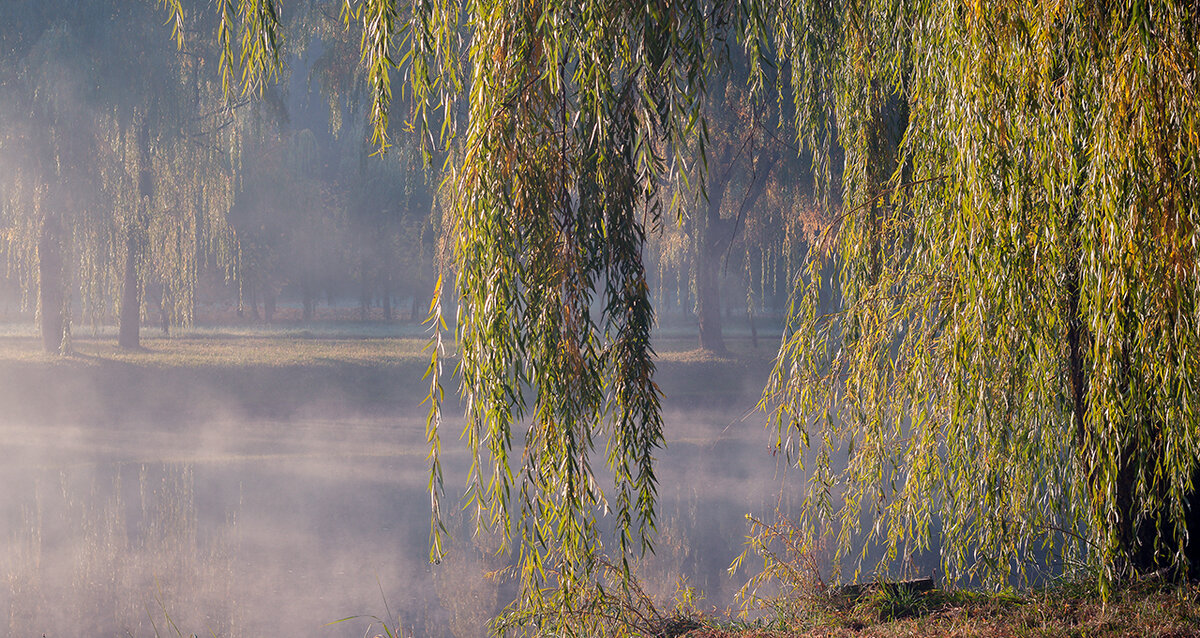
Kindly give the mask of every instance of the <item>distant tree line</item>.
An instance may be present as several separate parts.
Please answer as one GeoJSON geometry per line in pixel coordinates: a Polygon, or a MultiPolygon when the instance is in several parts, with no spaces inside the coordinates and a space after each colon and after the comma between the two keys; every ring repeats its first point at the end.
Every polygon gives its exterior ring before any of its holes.
{"type": "Polygon", "coordinates": [[[26,308],[36,311],[44,347],[48,352],[69,351],[71,326],[118,323],[120,346],[139,347],[141,324],[187,326],[197,314],[197,284],[202,280],[226,280],[235,292],[239,315],[270,321],[280,293],[286,290],[300,299],[303,319],[312,319],[319,300],[347,295],[358,300],[362,319],[374,303],[383,307],[383,318],[425,317],[433,280],[436,222],[430,213],[438,179],[413,150],[371,162],[365,120],[350,93],[363,90],[347,62],[344,24],[317,11],[295,16],[287,29],[310,37],[312,48],[297,47],[294,67],[307,59],[306,78],[281,74],[253,86],[256,99],[228,92],[220,40],[199,35],[219,30],[220,17],[198,6],[176,16],[173,30],[163,27],[164,11],[153,3],[97,2],[82,3],[26,2],[6,7],[0,73],[5,90],[0,99],[3,203],[0,215],[5,273],[26,308]],[[397,304],[411,299],[411,305],[398,312],[397,304]]]}

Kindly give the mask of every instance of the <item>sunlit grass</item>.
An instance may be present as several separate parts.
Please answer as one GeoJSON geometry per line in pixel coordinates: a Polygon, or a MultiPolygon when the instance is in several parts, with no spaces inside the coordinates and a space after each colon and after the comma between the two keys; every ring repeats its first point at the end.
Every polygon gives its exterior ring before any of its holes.
{"type": "Polygon", "coordinates": [[[276,331],[225,330],[209,329],[172,337],[149,335],[142,337],[142,349],[127,350],[117,347],[115,338],[105,336],[77,336],[72,339],[72,355],[64,357],[43,353],[39,339],[33,336],[0,336],[0,362],[36,362],[84,366],[110,362],[150,367],[222,367],[239,366],[278,367],[336,365],[388,366],[415,364],[427,360],[423,350],[428,340],[424,335],[387,336],[364,336],[359,333],[318,332],[310,330],[276,331]]]}
{"type": "Polygon", "coordinates": [[[147,366],[195,367],[216,366],[253,366],[280,367],[349,364],[379,366],[411,364],[426,359],[422,351],[426,341],[421,338],[329,338],[240,336],[236,337],[196,337],[143,339],[143,350],[133,351],[119,349],[112,341],[93,341],[75,342],[76,358],[90,357],[147,366]]]}
{"type": "MultiPolygon", "coordinates": [[[[345,322],[271,325],[228,325],[197,327],[176,330],[169,337],[152,328],[143,328],[140,350],[127,350],[117,347],[115,329],[107,328],[93,331],[77,327],[71,342],[73,353],[67,357],[44,353],[34,327],[25,325],[0,325],[0,362],[36,362],[83,366],[108,362],[154,367],[207,367],[252,366],[279,367],[342,364],[374,366],[409,365],[427,362],[426,346],[430,337],[424,325],[345,322]]],[[[757,348],[753,346],[749,337],[734,331],[727,339],[729,352],[721,355],[698,349],[695,336],[679,330],[667,330],[655,337],[654,345],[659,363],[670,365],[741,368],[768,363],[774,354],[777,335],[760,337],[757,348]]]]}
{"type": "Polygon", "coordinates": [[[1108,603],[1101,601],[1095,586],[1090,593],[1068,585],[1017,594],[1012,592],[992,593],[965,590],[913,593],[911,600],[897,600],[874,591],[854,603],[836,602],[804,606],[803,614],[761,617],[756,620],[731,617],[705,617],[704,628],[688,634],[690,638],[802,638],[817,637],[896,638],[918,636],[950,638],[1000,638],[1069,637],[1122,638],[1130,636],[1200,636],[1200,587],[1195,584],[1176,586],[1148,586],[1141,584],[1124,588],[1108,603]]]}

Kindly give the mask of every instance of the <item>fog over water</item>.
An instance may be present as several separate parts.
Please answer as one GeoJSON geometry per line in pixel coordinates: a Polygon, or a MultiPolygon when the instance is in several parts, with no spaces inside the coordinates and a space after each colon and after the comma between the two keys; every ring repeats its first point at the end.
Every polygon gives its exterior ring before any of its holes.
{"type": "MultiPolygon", "coordinates": [[[[471,537],[469,524],[453,518],[451,555],[441,566],[428,564],[430,516],[422,359],[388,360],[389,338],[425,342],[424,320],[443,266],[443,152],[431,157],[397,110],[390,153],[376,155],[359,61],[360,35],[333,11],[285,12],[284,73],[244,99],[224,89],[217,14],[207,2],[185,3],[186,47],[174,39],[165,5],[117,0],[8,2],[0,43],[0,295],[0,636],[361,636],[379,633],[364,618],[329,624],[352,615],[385,616],[416,636],[475,638],[514,594],[514,585],[482,577],[505,566],[492,539],[471,537]],[[247,364],[243,357],[251,348],[294,348],[297,342],[318,346],[303,357],[247,364]],[[357,350],[354,360],[340,359],[339,346],[357,350]]],[[[675,340],[695,348],[700,295],[720,314],[742,342],[764,336],[752,373],[685,359],[661,366],[667,446],[657,457],[659,491],[657,553],[638,567],[644,587],[663,604],[682,583],[703,593],[702,607],[727,608],[748,574],[726,575],[748,529],[746,514],[769,517],[802,489],[771,453],[760,415],[741,420],[763,386],[773,330],[777,335],[803,251],[786,215],[754,213],[802,206],[793,188],[774,187],[760,206],[745,205],[760,164],[738,150],[741,167],[725,166],[726,205],[703,236],[697,224],[648,219],[643,263],[658,318],[675,313],[675,340]],[[720,285],[702,294],[691,278],[704,267],[720,285]],[[725,245],[720,265],[698,246],[725,245]]],[[[468,465],[452,418],[443,433],[447,501],[461,490],[468,465]]]]}
{"type": "MultiPolygon", "coordinates": [[[[354,615],[398,616],[403,627],[417,636],[480,637],[485,623],[513,596],[513,584],[486,580],[483,573],[504,567],[491,542],[454,529],[450,558],[441,565],[429,565],[429,506],[423,408],[360,412],[323,395],[285,415],[248,414],[234,402],[217,400],[221,391],[194,387],[158,400],[178,404],[180,417],[174,421],[166,408],[121,421],[102,408],[89,420],[87,405],[57,412],[59,422],[46,422],[33,412],[0,424],[6,459],[0,470],[6,488],[0,499],[3,632],[8,635],[95,636],[213,635],[224,636],[375,636],[367,618],[327,624],[354,615]]],[[[666,399],[667,448],[659,456],[660,512],[657,554],[639,567],[646,590],[661,601],[669,600],[681,578],[704,594],[703,606],[725,609],[747,574],[731,577],[724,572],[742,545],[748,513],[770,517],[782,496],[799,493],[798,481],[784,482],[782,465],[771,455],[760,416],[737,420],[754,401],[754,394],[721,388],[720,400],[696,392],[666,399]]],[[[465,460],[453,422],[443,436],[448,496],[465,481],[465,460]]],[[[80,400],[101,405],[106,399],[100,391],[80,400]]],[[[660,376],[670,389],[670,370],[660,376]]]]}

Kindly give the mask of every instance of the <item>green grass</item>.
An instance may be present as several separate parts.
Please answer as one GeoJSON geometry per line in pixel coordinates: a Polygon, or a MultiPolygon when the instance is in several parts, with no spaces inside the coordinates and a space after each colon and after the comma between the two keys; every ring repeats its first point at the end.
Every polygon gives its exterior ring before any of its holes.
{"type": "Polygon", "coordinates": [[[61,365],[97,365],[107,361],[141,366],[173,368],[259,366],[274,367],[316,365],[335,363],[366,365],[410,365],[416,361],[427,362],[427,357],[422,351],[428,341],[422,337],[340,337],[277,335],[219,334],[143,338],[141,350],[125,350],[116,346],[115,339],[75,337],[72,342],[74,353],[66,357],[43,353],[38,340],[32,337],[0,337],[0,362],[43,363],[61,365]]]}
{"type": "MultiPolygon", "coordinates": [[[[73,356],[63,358],[42,352],[40,339],[30,326],[0,325],[0,362],[49,362],[110,360],[133,364],[170,367],[260,365],[276,366],[318,364],[334,361],[373,365],[407,363],[414,359],[428,360],[424,350],[429,341],[429,331],[421,325],[346,322],[268,325],[232,325],[197,327],[175,330],[169,337],[152,328],[142,329],[141,350],[124,350],[117,347],[114,329],[104,328],[95,333],[77,327],[72,338],[73,356]]],[[[719,356],[699,349],[695,335],[679,330],[668,330],[656,335],[653,344],[660,364],[731,368],[735,369],[771,360],[778,335],[760,337],[757,349],[753,347],[748,336],[735,334],[728,337],[729,353],[719,356]]]]}
{"type": "MultiPolygon", "coordinates": [[[[0,416],[25,422],[156,423],[202,422],[221,415],[281,419],[300,415],[363,414],[424,415],[427,408],[420,404],[429,394],[429,380],[424,378],[429,364],[428,337],[419,326],[351,323],[253,327],[237,326],[182,330],[167,338],[151,328],[144,331],[140,350],[122,350],[112,335],[74,335],[71,356],[43,353],[36,335],[0,331],[0,416]]],[[[773,351],[731,338],[731,354],[719,358],[696,350],[694,337],[664,337],[655,341],[659,355],[656,379],[665,394],[664,405],[706,408],[733,406],[740,411],[753,406],[764,384],[773,351]]],[[[451,413],[457,413],[458,380],[453,377],[453,344],[448,344],[442,381],[451,413]]]]}
{"type": "Polygon", "coordinates": [[[975,591],[935,591],[897,595],[880,589],[851,604],[828,603],[804,605],[805,612],[789,618],[771,618],[752,623],[728,619],[707,619],[704,629],[688,634],[693,638],[748,638],[771,635],[780,638],[836,637],[895,638],[914,636],[934,636],[950,638],[1035,637],[1181,637],[1200,636],[1200,585],[1166,586],[1137,585],[1122,590],[1105,604],[1093,589],[1072,584],[1024,593],[990,593],[975,591]]]}

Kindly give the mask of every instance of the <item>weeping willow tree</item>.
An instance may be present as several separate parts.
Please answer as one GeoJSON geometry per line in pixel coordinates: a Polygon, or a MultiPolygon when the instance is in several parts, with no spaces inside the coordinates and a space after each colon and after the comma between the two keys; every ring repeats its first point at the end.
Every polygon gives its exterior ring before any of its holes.
{"type": "Polygon", "coordinates": [[[764,398],[778,427],[779,442],[813,473],[805,510],[808,530],[836,535],[841,557],[861,556],[871,544],[885,546],[885,561],[929,549],[938,538],[948,575],[1003,579],[1037,560],[1079,559],[1100,570],[1105,588],[1126,575],[1171,568],[1178,574],[1200,574],[1200,429],[1197,228],[1200,216],[1199,18],[1194,3],[1001,0],[993,3],[859,0],[841,3],[802,1],[752,4],[743,25],[751,47],[789,63],[798,127],[828,185],[840,184],[846,200],[795,296],[792,317],[764,398]]]}
{"type": "MultiPolygon", "coordinates": [[[[120,59],[139,63],[140,72],[132,74],[110,67],[101,68],[97,83],[113,96],[98,161],[112,208],[107,229],[108,253],[116,257],[120,293],[118,343],[125,348],[140,347],[139,327],[148,310],[147,292],[155,292],[161,327],[189,324],[195,309],[194,288],[204,261],[230,271],[235,258],[234,239],[225,218],[234,196],[234,177],[240,166],[234,125],[239,118],[226,98],[218,68],[222,52],[199,41],[177,50],[179,29],[204,30],[214,19],[206,11],[175,16],[176,42],[160,27],[164,15],[148,2],[126,16],[117,11],[111,20],[115,27],[101,33],[109,38],[120,59]]],[[[85,273],[84,282],[104,280],[103,272],[85,273]]]]}
{"type": "MultiPolygon", "coordinates": [[[[404,69],[416,99],[410,119],[431,143],[460,132],[449,163],[450,235],[459,309],[455,333],[474,464],[468,494],[493,524],[521,535],[524,593],[517,612],[563,611],[529,618],[543,630],[563,622],[598,560],[596,510],[607,504],[592,469],[591,453],[604,433],[617,484],[615,506],[622,552],[653,527],[653,451],[662,437],[648,334],[651,315],[640,256],[646,220],[659,214],[657,182],[690,135],[704,135],[698,111],[712,62],[710,47],[726,28],[737,32],[761,70],[778,62],[781,88],[795,104],[798,135],[811,151],[823,201],[837,209],[796,292],[791,320],[764,398],[784,446],[813,471],[804,521],[812,531],[833,533],[845,557],[882,542],[886,561],[928,549],[937,534],[949,574],[1005,578],[1040,551],[1099,567],[1105,584],[1132,572],[1193,565],[1200,529],[1194,508],[1200,429],[1196,416],[1197,306],[1197,14],[1179,1],[934,3],[917,0],[768,0],[721,4],[649,2],[429,2],[403,14],[391,0],[349,2],[345,14],[362,25],[362,50],[378,144],[386,147],[394,68],[404,69]],[[459,123],[452,102],[466,91],[467,123],[459,123]],[[512,435],[524,426],[525,445],[518,455],[512,435]]],[[[432,365],[433,507],[439,504],[440,341],[432,365]]],[[[759,72],[750,86],[763,95],[766,74],[759,72]]]]}
{"type": "MultiPolygon", "coordinates": [[[[155,305],[162,330],[191,323],[196,303],[194,294],[198,276],[207,265],[231,270],[235,254],[235,239],[226,218],[234,197],[234,167],[226,136],[212,133],[233,115],[196,113],[193,125],[180,132],[170,118],[179,112],[172,109],[163,113],[133,112],[126,120],[119,115],[100,121],[101,141],[95,156],[101,185],[106,197],[106,213],[94,223],[80,229],[91,233],[83,243],[79,276],[84,316],[95,324],[115,315],[119,325],[118,345],[128,348],[140,347],[140,326],[155,305]]],[[[185,104],[196,109],[204,107],[184,99],[185,104]]],[[[221,95],[210,86],[206,88],[210,96],[221,95]]]]}
{"type": "MultiPolygon", "coordinates": [[[[659,281],[669,268],[687,291],[677,296],[682,300],[694,293],[700,348],[721,354],[726,351],[721,314],[739,304],[734,300],[738,291],[743,293],[742,307],[749,320],[754,347],[758,347],[754,314],[768,296],[782,301],[775,307],[786,307],[788,283],[801,265],[810,237],[819,224],[821,215],[813,200],[809,157],[803,157],[780,126],[789,118],[788,103],[756,99],[747,85],[748,69],[744,56],[732,46],[709,81],[705,97],[706,139],[697,139],[689,149],[705,159],[694,163],[690,175],[677,174],[671,187],[681,200],[684,213],[678,224],[667,224],[648,241],[658,260],[659,281]],[[731,275],[741,275],[744,288],[740,289],[731,275]]],[[[662,300],[662,291],[656,291],[656,301],[662,300]]]]}
{"type": "Polygon", "coordinates": [[[34,28],[40,37],[15,37],[7,31],[5,39],[19,56],[4,59],[5,84],[13,89],[4,96],[5,117],[0,130],[4,166],[3,249],[8,275],[19,282],[23,291],[22,306],[38,310],[46,351],[57,351],[63,339],[68,255],[66,244],[76,217],[85,218],[97,198],[97,189],[90,173],[86,169],[86,144],[76,142],[74,134],[89,122],[76,89],[84,82],[73,63],[79,60],[62,52],[74,50],[63,46],[70,41],[70,32],[64,25],[50,28],[34,28]]]}
{"type": "MultiPolygon", "coordinates": [[[[192,49],[177,51],[161,24],[163,15],[150,4],[90,3],[83,9],[37,2],[15,6],[11,15],[14,29],[21,33],[3,62],[11,90],[4,99],[14,118],[5,118],[0,149],[14,169],[6,174],[3,247],[9,270],[27,291],[26,303],[38,309],[45,350],[68,349],[73,299],[81,299],[80,314],[94,325],[119,317],[121,346],[137,347],[139,324],[147,308],[145,292],[149,286],[158,293],[162,325],[186,323],[192,316],[195,279],[204,259],[229,262],[230,236],[223,217],[230,203],[233,157],[221,132],[232,116],[223,99],[214,50],[192,49]]],[[[194,26],[206,13],[181,23],[194,26]]]]}
{"type": "MultiPolygon", "coordinates": [[[[467,413],[466,438],[473,458],[467,495],[487,524],[520,537],[517,560],[522,594],[506,619],[533,631],[579,630],[583,610],[596,600],[606,551],[622,564],[641,547],[650,546],[656,488],[653,457],[663,438],[650,335],[653,318],[642,255],[646,229],[664,210],[655,186],[673,161],[666,156],[699,132],[699,94],[709,70],[715,16],[703,4],[576,2],[498,2],[418,7],[407,33],[414,52],[410,72],[419,98],[468,86],[468,117],[447,168],[448,242],[455,275],[457,372],[467,413]],[[599,516],[611,510],[617,547],[605,551],[599,516]],[[460,9],[464,11],[468,79],[457,65],[460,9]],[[616,483],[608,494],[602,488],[597,463],[607,465],[616,483]],[[524,429],[523,447],[513,443],[524,429]]],[[[356,7],[365,25],[364,48],[371,82],[378,90],[386,68],[388,32],[372,33],[380,2],[356,7]]],[[[441,404],[439,343],[431,366],[434,379],[429,435],[434,449],[434,512],[441,498],[441,474],[437,466],[441,404]]],[[[440,322],[440,301],[434,301],[434,317],[440,322]]]]}
{"type": "MultiPolygon", "coordinates": [[[[427,159],[436,151],[447,157],[443,187],[449,275],[453,275],[455,367],[467,416],[464,437],[473,457],[465,500],[476,508],[479,523],[516,538],[520,593],[501,626],[535,632],[602,632],[621,629],[623,623],[587,611],[618,599],[603,594],[616,561],[617,583],[629,572],[628,559],[650,546],[656,496],[653,458],[664,439],[650,338],[653,315],[642,256],[647,227],[658,223],[666,205],[658,189],[669,173],[691,174],[684,149],[705,136],[700,97],[715,59],[714,46],[730,16],[728,8],[699,3],[640,2],[429,2],[403,10],[392,0],[344,2],[342,19],[358,28],[373,144],[386,152],[392,141],[393,72],[404,72],[413,100],[405,123],[418,131],[427,159]],[[614,525],[616,547],[605,550],[602,515],[614,525]],[[605,475],[612,475],[613,488],[604,489],[605,475]]],[[[446,325],[440,279],[430,313],[436,330],[429,376],[433,558],[440,558],[443,481],[440,463],[446,325]]],[[[239,14],[258,8],[277,16],[271,0],[238,2],[239,14]]]]}
{"type": "MultiPolygon", "coordinates": [[[[448,156],[443,187],[450,274],[454,277],[456,371],[466,412],[465,438],[473,458],[465,500],[477,510],[479,522],[517,539],[521,594],[506,617],[516,626],[538,631],[577,630],[591,621],[579,612],[593,601],[600,605],[610,556],[628,573],[628,559],[650,545],[656,494],[653,458],[663,439],[650,336],[653,317],[642,254],[647,226],[658,221],[665,207],[657,189],[663,175],[680,168],[683,147],[703,131],[699,99],[713,60],[712,42],[727,14],[699,4],[574,2],[420,3],[403,12],[393,0],[344,2],[341,18],[358,29],[373,143],[383,152],[391,146],[392,78],[397,69],[405,73],[414,99],[406,124],[418,131],[427,161],[435,150],[448,156]],[[606,551],[600,516],[611,512],[617,548],[606,551]],[[460,121],[459,99],[465,97],[466,124],[460,121]],[[610,491],[601,487],[607,473],[615,484],[610,491]]],[[[430,313],[436,330],[431,359],[428,432],[432,459],[433,558],[442,556],[440,509],[443,493],[440,453],[446,325],[440,279],[430,313]]],[[[280,15],[273,1],[224,3],[226,13],[280,15]]],[[[264,60],[227,53],[223,59],[242,65],[246,77],[263,77],[264,60]]],[[[242,21],[252,43],[262,25],[242,21]]]]}

